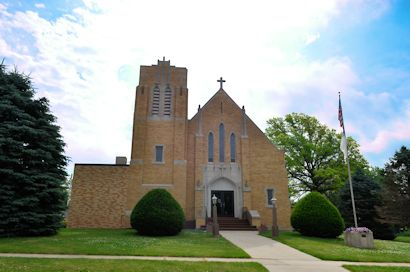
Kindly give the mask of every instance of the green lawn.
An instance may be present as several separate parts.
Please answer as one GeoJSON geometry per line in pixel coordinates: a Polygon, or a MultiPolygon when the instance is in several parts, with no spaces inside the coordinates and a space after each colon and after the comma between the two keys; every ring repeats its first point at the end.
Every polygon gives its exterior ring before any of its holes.
{"type": "Polygon", "coordinates": [[[410,267],[402,267],[382,266],[363,266],[347,265],[343,265],[343,267],[353,272],[386,272],[384,271],[393,272],[410,272],[410,267]]]}
{"type": "Polygon", "coordinates": [[[224,271],[228,272],[235,271],[266,272],[267,270],[260,264],[251,262],[243,263],[201,262],[167,261],[135,260],[101,260],[79,259],[47,259],[25,258],[0,258],[0,272],[69,272],[92,272],[96,271],[101,272],[121,272],[125,271],[152,272],[162,272],[167,271],[171,272],[194,271],[216,271],[214,272],[224,271]]]}
{"type": "Polygon", "coordinates": [[[400,233],[395,239],[395,241],[405,242],[410,243],[410,231],[405,231],[407,232],[400,233]]]}
{"type": "Polygon", "coordinates": [[[61,229],[56,236],[40,237],[0,238],[0,252],[6,253],[27,253],[72,254],[113,255],[133,255],[156,256],[170,256],[213,257],[242,258],[249,258],[248,254],[228,241],[221,237],[215,238],[210,234],[200,231],[183,230],[178,236],[162,237],[147,237],[136,235],[135,231],[131,229],[119,229],[115,230],[99,229],[61,229]]]}
{"type": "MultiPolygon", "coordinates": [[[[406,243],[393,241],[375,240],[375,249],[361,249],[345,246],[343,238],[329,239],[310,237],[305,237],[296,232],[281,232],[279,236],[275,240],[283,243],[309,254],[324,260],[364,262],[410,262],[410,243],[406,243]]],[[[268,231],[263,233],[263,236],[270,237],[271,233],[268,231]]]]}

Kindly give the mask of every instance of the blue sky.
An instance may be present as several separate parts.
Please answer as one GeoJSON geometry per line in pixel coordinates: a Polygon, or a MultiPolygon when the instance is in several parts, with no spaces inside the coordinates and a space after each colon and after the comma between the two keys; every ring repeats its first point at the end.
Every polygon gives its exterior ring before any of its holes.
{"type": "Polygon", "coordinates": [[[401,145],[410,146],[410,1],[356,0],[337,0],[310,1],[305,5],[299,1],[256,1],[250,5],[249,1],[130,1],[77,0],[49,1],[0,1],[0,55],[10,67],[14,66],[31,75],[39,95],[49,98],[54,113],[57,117],[67,146],[66,150],[72,161],[69,168],[70,173],[74,163],[113,163],[116,155],[130,156],[134,90],[138,83],[139,65],[152,65],[164,56],[174,65],[188,68],[189,116],[193,116],[199,104],[203,105],[218,89],[217,79],[222,75],[226,80],[224,88],[239,105],[245,105],[247,113],[263,131],[266,127],[266,119],[294,112],[301,112],[315,116],[322,122],[339,131],[337,116],[338,92],[341,91],[347,134],[355,138],[361,146],[361,151],[373,166],[383,166],[401,145]]]}

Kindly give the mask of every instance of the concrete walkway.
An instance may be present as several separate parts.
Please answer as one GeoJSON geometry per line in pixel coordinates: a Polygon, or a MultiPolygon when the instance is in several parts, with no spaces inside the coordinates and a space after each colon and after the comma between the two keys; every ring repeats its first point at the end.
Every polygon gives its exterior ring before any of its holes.
{"type": "Polygon", "coordinates": [[[346,272],[347,270],[341,267],[342,263],[338,262],[323,261],[317,258],[302,252],[276,241],[261,236],[255,231],[220,231],[222,236],[244,250],[251,256],[253,260],[258,262],[265,266],[270,271],[274,271],[278,272],[282,271],[299,272],[306,272],[310,271],[321,272],[329,271],[336,272],[346,272]]]}
{"type": "Polygon", "coordinates": [[[40,258],[63,259],[97,259],[120,260],[151,260],[182,261],[187,261],[198,262],[202,261],[209,262],[256,262],[255,260],[248,258],[228,258],[206,257],[181,257],[159,256],[132,256],[110,255],[99,255],[67,254],[47,254],[25,253],[0,253],[0,257],[12,257],[35,258],[40,258]]]}
{"type": "Polygon", "coordinates": [[[178,257],[156,256],[128,256],[106,255],[56,254],[14,253],[0,253],[0,257],[36,258],[67,259],[95,259],[118,260],[141,260],[166,261],[211,262],[258,262],[262,264],[271,271],[348,271],[346,270],[340,270],[343,264],[358,265],[381,266],[401,266],[410,267],[410,263],[374,263],[335,261],[319,261],[313,257],[314,261],[304,260],[291,260],[291,258],[287,258],[284,260],[265,258],[227,258],[205,257],[178,257]],[[328,270],[318,270],[319,265],[321,269],[330,269],[328,270]]]}
{"type": "Polygon", "coordinates": [[[284,271],[289,272],[320,272],[324,271],[339,272],[344,272],[349,271],[341,267],[345,264],[354,265],[385,266],[401,266],[410,267],[410,263],[383,263],[361,262],[331,261],[324,261],[302,252],[276,241],[258,235],[258,232],[246,231],[221,231],[221,235],[247,252],[252,258],[227,258],[205,257],[178,257],[156,256],[123,256],[101,255],[83,255],[61,254],[38,254],[16,253],[0,253],[0,257],[46,258],[69,259],[100,259],[133,260],[156,260],[179,261],[192,261],[196,262],[200,261],[211,262],[258,262],[265,266],[270,271],[280,272],[284,271]]]}

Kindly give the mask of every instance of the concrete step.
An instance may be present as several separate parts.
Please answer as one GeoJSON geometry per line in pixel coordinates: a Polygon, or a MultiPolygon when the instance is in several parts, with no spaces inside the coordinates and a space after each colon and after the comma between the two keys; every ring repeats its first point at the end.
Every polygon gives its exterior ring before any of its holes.
{"type": "MultiPolygon", "coordinates": [[[[237,231],[244,230],[250,230],[254,231],[258,229],[254,226],[251,226],[249,223],[246,219],[242,219],[231,217],[219,217],[218,219],[219,229],[222,230],[239,230],[237,231]]],[[[206,229],[206,226],[201,226],[201,229],[206,229]]],[[[212,222],[212,219],[209,219],[210,222],[212,222]]]]}
{"type": "Polygon", "coordinates": [[[220,227],[220,230],[226,230],[241,231],[257,231],[257,228],[254,226],[250,226],[246,228],[229,227],[223,227],[225,228],[220,227]]]}

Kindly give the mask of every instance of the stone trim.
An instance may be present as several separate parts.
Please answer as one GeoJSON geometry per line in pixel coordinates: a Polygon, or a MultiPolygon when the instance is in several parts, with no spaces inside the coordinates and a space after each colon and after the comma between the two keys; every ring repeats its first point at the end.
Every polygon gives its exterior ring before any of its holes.
{"type": "Polygon", "coordinates": [[[187,160],[174,160],[174,165],[186,165],[187,164],[187,160]]]}
{"type": "Polygon", "coordinates": [[[78,166],[76,165],[81,166],[110,166],[125,167],[130,166],[128,165],[111,164],[97,164],[93,163],[95,164],[91,163],[75,163],[75,166],[78,166]]]}
{"type": "Polygon", "coordinates": [[[154,187],[163,188],[161,187],[167,188],[175,186],[172,184],[142,184],[142,186],[147,187],[154,187]]]}
{"type": "Polygon", "coordinates": [[[130,164],[138,164],[142,165],[143,163],[143,159],[132,159],[131,161],[130,159],[130,164]]]}

